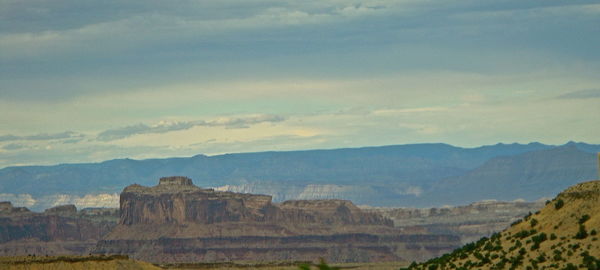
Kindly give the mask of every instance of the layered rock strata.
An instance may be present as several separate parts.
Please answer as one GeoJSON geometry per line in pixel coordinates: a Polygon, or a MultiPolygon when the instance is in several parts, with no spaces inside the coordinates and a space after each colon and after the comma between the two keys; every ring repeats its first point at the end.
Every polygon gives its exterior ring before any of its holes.
{"type": "Polygon", "coordinates": [[[364,212],[349,201],[342,200],[288,201],[277,204],[273,203],[270,196],[217,191],[196,187],[189,178],[182,177],[161,178],[158,186],[150,187],[134,185],[126,187],[120,197],[120,223],[98,244],[94,252],[127,254],[139,259],[155,262],[183,262],[249,260],[257,261],[287,260],[313,260],[323,257],[331,262],[411,260],[420,260],[449,251],[459,245],[458,237],[447,235],[412,235],[402,229],[394,228],[392,220],[375,213],[364,212]]]}
{"type": "Polygon", "coordinates": [[[87,254],[105,234],[111,230],[116,224],[110,221],[97,221],[87,218],[85,214],[78,213],[74,205],[59,206],[47,210],[43,213],[34,213],[23,207],[13,207],[10,202],[0,202],[0,256],[30,255],[80,255],[87,254]]]}
{"type": "Polygon", "coordinates": [[[421,227],[432,233],[452,234],[460,236],[463,244],[475,241],[483,237],[487,237],[506,228],[515,221],[525,216],[529,213],[533,213],[541,209],[544,205],[544,201],[528,202],[522,202],[482,201],[463,206],[436,208],[377,208],[369,207],[362,210],[373,213],[378,213],[394,221],[395,226],[403,228],[408,228],[421,227]]]}

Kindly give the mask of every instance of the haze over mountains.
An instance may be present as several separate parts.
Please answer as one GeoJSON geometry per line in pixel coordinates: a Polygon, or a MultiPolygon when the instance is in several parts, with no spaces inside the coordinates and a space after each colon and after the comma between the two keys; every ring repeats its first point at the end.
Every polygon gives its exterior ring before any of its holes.
{"type": "Polygon", "coordinates": [[[183,175],[192,178],[199,186],[239,192],[270,194],[277,201],[293,199],[320,199],[331,198],[350,199],[358,205],[419,207],[464,204],[486,199],[512,200],[517,199],[534,200],[544,197],[552,197],[565,188],[578,182],[596,177],[596,152],[600,152],[600,145],[570,142],[560,146],[546,145],[538,143],[522,144],[499,144],[474,148],[462,148],[444,144],[419,144],[324,150],[246,153],[211,156],[199,155],[187,158],[150,159],[146,160],[117,159],[98,163],[45,166],[8,167],[0,170],[0,200],[11,200],[15,205],[24,206],[39,210],[58,204],[73,203],[81,207],[104,206],[118,206],[118,192],[132,182],[144,185],[152,184],[157,178],[167,175],[183,175]]]}

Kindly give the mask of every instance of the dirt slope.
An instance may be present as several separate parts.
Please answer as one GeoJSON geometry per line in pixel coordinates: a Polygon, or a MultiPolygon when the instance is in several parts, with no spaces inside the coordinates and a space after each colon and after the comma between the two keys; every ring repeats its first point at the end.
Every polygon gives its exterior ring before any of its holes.
{"type": "Polygon", "coordinates": [[[548,202],[541,211],[526,217],[502,232],[467,245],[449,254],[428,261],[418,265],[414,264],[408,269],[580,269],[600,269],[600,219],[600,181],[591,181],[578,184],[567,189],[561,193],[553,200],[548,202]]]}

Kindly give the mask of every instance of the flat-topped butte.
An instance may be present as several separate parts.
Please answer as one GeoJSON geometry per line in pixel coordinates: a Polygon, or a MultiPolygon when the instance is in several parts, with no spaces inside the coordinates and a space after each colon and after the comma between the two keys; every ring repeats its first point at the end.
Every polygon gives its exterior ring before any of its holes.
{"type": "Polygon", "coordinates": [[[350,201],[340,200],[308,200],[288,201],[277,204],[272,203],[272,197],[267,195],[249,194],[230,192],[216,191],[212,189],[203,189],[194,185],[190,178],[179,176],[161,178],[158,185],[151,187],[146,187],[136,184],[126,187],[121,195],[120,205],[121,213],[120,224],[128,225],[143,224],[179,224],[192,223],[209,224],[227,222],[287,223],[301,220],[305,223],[352,224],[392,226],[391,220],[384,218],[380,215],[363,212],[350,201]]]}
{"type": "Polygon", "coordinates": [[[391,261],[405,258],[422,259],[448,251],[458,246],[459,238],[455,236],[412,234],[393,227],[393,221],[378,214],[363,211],[348,200],[299,200],[273,203],[271,196],[218,191],[196,187],[190,178],[178,176],[161,178],[157,186],[149,187],[130,185],[120,195],[120,223],[98,243],[94,252],[102,254],[127,254],[139,259],[156,262],[225,261],[238,260],[310,260],[321,257],[333,262],[356,261],[391,261]]]}
{"type": "Polygon", "coordinates": [[[176,176],[172,177],[166,177],[160,178],[158,185],[151,187],[142,186],[138,184],[134,184],[126,187],[123,192],[126,193],[126,192],[139,193],[150,194],[171,193],[186,192],[203,191],[210,192],[215,190],[209,189],[202,189],[199,187],[194,185],[191,179],[186,177],[180,176],[176,176]]]}

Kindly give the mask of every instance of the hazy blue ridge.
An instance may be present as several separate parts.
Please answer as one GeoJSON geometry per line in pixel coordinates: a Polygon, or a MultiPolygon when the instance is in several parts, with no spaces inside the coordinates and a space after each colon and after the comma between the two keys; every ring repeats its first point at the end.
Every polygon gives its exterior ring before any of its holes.
{"type": "Polygon", "coordinates": [[[534,200],[544,197],[552,198],[558,193],[570,186],[583,181],[592,180],[598,178],[597,158],[595,154],[583,151],[574,142],[554,148],[529,152],[513,156],[496,157],[491,159],[481,166],[462,175],[448,178],[437,182],[421,199],[425,200],[435,198],[435,201],[443,201],[449,204],[460,204],[488,199],[507,200],[521,199],[534,200]]]}
{"type": "Polygon", "coordinates": [[[322,150],[244,153],[213,156],[198,155],[186,158],[149,159],[145,160],[119,159],[87,164],[65,164],[53,166],[37,166],[9,167],[0,170],[0,193],[25,194],[40,196],[55,194],[83,195],[93,193],[117,193],[130,184],[154,185],[161,176],[184,175],[192,178],[197,185],[205,187],[215,187],[227,185],[253,185],[249,192],[279,194],[281,198],[294,196],[294,192],[300,192],[308,185],[338,185],[340,192],[330,195],[352,200],[359,204],[382,205],[409,205],[413,206],[467,203],[480,199],[535,199],[560,190],[576,182],[593,176],[595,155],[590,153],[598,150],[600,146],[580,143],[570,143],[559,147],[537,143],[524,144],[499,144],[474,148],[464,148],[443,144],[417,144],[322,150]]]}

